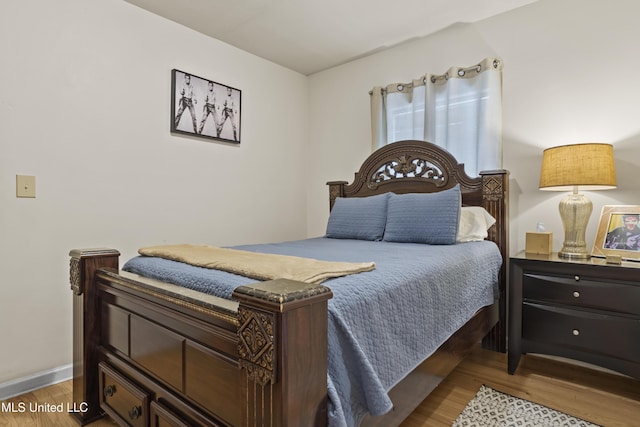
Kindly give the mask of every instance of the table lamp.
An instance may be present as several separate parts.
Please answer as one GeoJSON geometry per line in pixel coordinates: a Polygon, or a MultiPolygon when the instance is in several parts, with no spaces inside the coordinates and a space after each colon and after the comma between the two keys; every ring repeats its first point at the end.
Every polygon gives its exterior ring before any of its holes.
{"type": "Polygon", "coordinates": [[[592,212],[592,202],[577,190],[602,190],[616,188],[616,178],[612,145],[600,143],[584,143],[554,147],[544,150],[539,189],[553,191],[573,191],[559,203],[559,209],[564,229],[565,236],[562,248],[558,255],[563,258],[586,259],[590,257],[586,245],[585,234],[588,221],[592,212]]]}

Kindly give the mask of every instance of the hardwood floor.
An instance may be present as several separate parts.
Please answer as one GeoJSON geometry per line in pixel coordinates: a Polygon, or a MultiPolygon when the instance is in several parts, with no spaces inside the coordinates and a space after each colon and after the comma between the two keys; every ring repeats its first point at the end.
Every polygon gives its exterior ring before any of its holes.
{"type": "MultiPolygon", "coordinates": [[[[629,427],[637,425],[640,414],[640,381],[620,376],[530,355],[524,355],[515,376],[508,375],[506,371],[506,354],[494,353],[478,348],[468,357],[461,364],[404,423],[401,427],[449,427],[483,383],[493,388],[570,414],[607,427],[629,427]]],[[[67,381],[4,401],[0,418],[0,426],[15,427],[78,427],[77,423],[69,414],[43,411],[29,412],[29,404],[68,405],[71,401],[71,382],[67,381]],[[26,408],[25,413],[7,411],[9,402],[13,402],[16,409],[21,402],[26,408]]],[[[115,426],[111,420],[105,418],[91,424],[92,427],[115,426]]]]}
{"type": "Polygon", "coordinates": [[[532,401],[606,427],[625,427],[638,426],[640,417],[640,381],[618,375],[532,355],[523,355],[516,373],[512,375],[507,374],[507,355],[483,350],[478,348],[463,361],[454,372],[441,383],[438,387],[400,427],[433,427],[450,426],[467,404],[475,395],[482,384],[517,397],[532,401]]]}

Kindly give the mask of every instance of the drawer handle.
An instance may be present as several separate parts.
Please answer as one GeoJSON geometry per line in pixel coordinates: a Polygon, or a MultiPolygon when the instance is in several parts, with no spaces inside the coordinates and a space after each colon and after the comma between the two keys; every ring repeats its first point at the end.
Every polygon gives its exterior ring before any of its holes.
{"type": "Polygon", "coordinates": [[[115,394],[116,390],[115,385],[109,385],[105,387],[104,386],[103,392],[104,396],[108,397],[112,397],[115,394]]]}
{"type": "Polygon", "coordinates": [[[580,281],[580,277],[579,275],[575,275],[574,277],[575,281],[580,281]]]}
{"type": "Polygon", "coordinates": [[[573,294],[573,295],[575,298],[579,298],[580,297],[580,293],[578,291],[574,291],[573,294]]]}
{"type": "Polygon", "coordinates": [[[142,407],[140,406],[134,406],[128,413],[129,416],[131,420],[134,420],[138,418],[142,415],[142,407]]]}
{"type": "Polygon", "coordinates": [[[574,336],[578,336],[580,335],[580,331],[577,329],[573,329],[572,333],[574,336]]]}

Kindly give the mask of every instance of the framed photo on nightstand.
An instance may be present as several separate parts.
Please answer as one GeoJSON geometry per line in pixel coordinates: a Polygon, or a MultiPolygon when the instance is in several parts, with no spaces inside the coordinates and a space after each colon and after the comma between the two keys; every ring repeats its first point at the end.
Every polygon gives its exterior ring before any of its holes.
{"type": "Polygon", "coordinates": [[[640,261],[640,205],[605,205],[602,209],[597,233],[592,252],[592,255],[597,257],[618,256],[623,259],[640,261]]]}

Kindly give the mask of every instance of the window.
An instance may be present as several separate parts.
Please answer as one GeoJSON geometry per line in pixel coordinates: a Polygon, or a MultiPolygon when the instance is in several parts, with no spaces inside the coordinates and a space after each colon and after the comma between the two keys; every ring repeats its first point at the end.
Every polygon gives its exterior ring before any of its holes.
{"type": "Polygon", "coordinates": [[[489,58],[472,67],[464,68],[452,68],[443,75],[426,75],[421,79],[405,84],[391,84],[384,88],[374,88],[371,93],[372,119],[372,147],[376,149],[391,142],[408,139],[425,140],[445,148],[464,164],[466,172],[473,177],[483,170],[502,168],[502,151],[501,130],[502,126],[501,85],[501,60],[489,58]]]}

